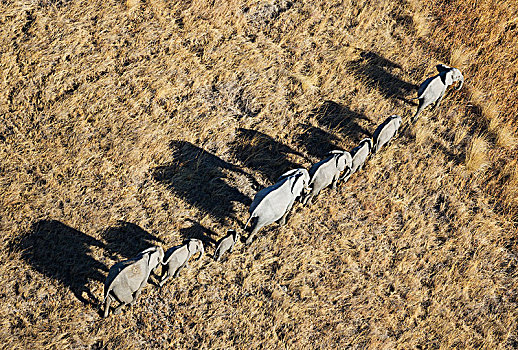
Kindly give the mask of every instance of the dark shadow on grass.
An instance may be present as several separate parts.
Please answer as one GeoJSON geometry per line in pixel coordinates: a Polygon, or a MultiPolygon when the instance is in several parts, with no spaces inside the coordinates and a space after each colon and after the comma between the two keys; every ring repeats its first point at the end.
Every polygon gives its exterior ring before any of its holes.
{"type": "Polygon", "coordinates": [[[237,132],[236,139],[232,142],[230,151],[234,158],[238,159],[245,166],[261,173],[273,183],[285,172],[291,169],[300,168],[299,164],[293,162],[288,159],[288,154],[303,156],[302,154],[283,144],[277,141],[270,136],[254,130],[240,128],[237,132]]]}
{"type": "Polygon", "coordinates": [[[357,142],[366,137],[371,137],[371,132],[367,130],[360,124],[360,120],[367,121],[370,125],[372,122],[369,118],[342,105],[333,101],[327,100],[320,106],[311,111],[310,115],[314,117],[318,124],[323,128],[339,132],[344,137],[352,141],[357,142]]]}
{"type": "Polygon", "coordinates": [[[302,133],[295,138],[295,142],[299,145],[300,149],[304,149],[308,155],[310,155],[320,159],[326,157],[329,151],[340,149],[342,148],[336,145],[341,141],[338,137],[328,132],[321,128],[306,124],[298,124],[303,129],[302,133]]]}
{"type": "Polygon", "coordinates": [[[52,220],[41,220],[32,225],[31,232],[17,239],[14,246],[22,251],[22,259],[32,266],[35,270],[50,278],[58,281],[70,289],[81,302],[88,304],[97,305],[99,301],[86,286],[90,280],[104,282],[105,278],[104,272],[108,271],[107,267],[93,258],[91,248],[96,247],[104,248],[104,244],[98,240],[66,225],[58,221],[52,220]]]}
{"type": "Polygon", "coordinates": [[[415,84],[409,83],[397,77],[392,71],[395,69],[401,69],[401,66],[371,51],[365,51],[360,54],[361,58],[349,64],[349,68],[353,70],[360,80],[364,80],[365,78],[368,87],[379,90],[386,98],[397,98],[405,101],[409,103],[413,103],[403,97],[413,92],[416,92],[418,87],[415,84]]]}
{"type": "Polygon", "coordinates": [[[174,159],[171,163],[160,166],[154,169],[153,174],[154,179],[165,184],[176,194],[201,211],[211,216],[222,223],[230,217],[234,217],[232,202],[240,202],[247,206],[251,203],[251,199],[236,188],[228,184],[225,180],[227,176],[224,170],[246,175],[242,170],[197,146],[185,141],[174,141],[170,144],[174,159]]]}
{"type": "Polygon", "coordinates": [[[143,229],[135,224],[123,221],[120,221],[117,226],[111,227],[108,228],[101,233],[102,238],[106,241],[106,250],[110,255],[119,254],[126,259],[130,259],[134,257],[142,251],[163,242],[158,238],[143,229]]]}
{"type": "Polygon", "coordinates": [[[193,220],[188,220],[192,225],[192,226],[185,228],[180,229],[180,233],[183,238],[187,240],[188,239],[193,238],[201,240],[205,246],[210,245],[208,246],[213,246],[218,242],[212,237],[216,237],[217,235],[215,232],[203,226],[197,222],[193,220]]]}

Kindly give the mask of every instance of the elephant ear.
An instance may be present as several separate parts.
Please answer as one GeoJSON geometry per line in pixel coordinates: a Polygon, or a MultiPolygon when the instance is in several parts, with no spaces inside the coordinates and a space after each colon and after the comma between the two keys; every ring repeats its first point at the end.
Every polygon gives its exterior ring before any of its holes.
{"type": "Polygon", "coordinates": [[[372,151],[373,145],[372,139],[368,138],[367,137],[366,142],[368,146],[369,154],[372,151]]]}
{"type": "Polygon", "coordinates": [[[291,181],[291,186],[290,190],[293,195],[294,193],[294,189],[295,185],[300,177],[303,175],[299,173],[299,174],[294,175],[292,180],[291,181]]]}
{"type": "Polygon", "coordinates": [[[439,73],[446,72],[452,68],[450,67],[442,64],[438,64],[437,66],[436,64],[436,68],[439,73]]]}
{"type": "Polygon", "coordinates": [[[338,155],[336,156],[335,157],[335,165],[337,169],[339,165],[340,156],[338,155]]]}
{"type": "Polygon", "coordinates": [[[453,73],[450,69],[449,71],[443,72],[442,71],[439,75],[441,80],[444,85],[449,86],[453,83],[452,75],[453,73]]]}

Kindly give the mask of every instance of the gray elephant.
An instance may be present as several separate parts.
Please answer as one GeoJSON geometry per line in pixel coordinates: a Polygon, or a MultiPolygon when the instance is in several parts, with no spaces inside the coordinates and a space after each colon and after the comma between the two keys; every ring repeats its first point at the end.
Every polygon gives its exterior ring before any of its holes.
{"type": "Polygon", "coordinates": [[[330,156],[312,166],[309,172],[311,178],[309,185],[311,188],[310,193],[304,198],[303,203],[304,205],[308,203],[311,204],[313,198],[324,188],[332,184],[332,188],[336,190],[337,183],[342,172],[347,171],[346,175],[351,171],[352,163],[352,158],[350,153],[346,151],[335,150],[330,152],[330,156]]]}
{"type": "Polygon", "coordinates": [[[374,133],[373,138],[373,148],[372,152],[377,153],[381,147],[388,143],[390,140],[396,136],[399,128],[400,128],[402,121],[401,117],[397,115],[392,115],[386,119],[383,123],[378,126],[374,133]]]}
{"type": "Polygon", "coordinates": [[[352,162],[351,171],[347,174],[342,177],[343,181],[347,182],[351,175],[357,171],[361,171],[365,162],[373,148],[373,144],[372,139],[368,138],[364,138],[366,139],[361,140],[358,146],[351,150],[352,162]]]}
{"type": "Polygon", "coordinates": [[[227,235],[218,242],[217,247],[214,254],[214,260],[219,261],[222,255],[227,251],[231,253],[236,242],[239,240],[240,236],[235,230],[231,229],[227,230],[227,235]]]}
{"type": "Polygon", "coordinates": [[[134,305],[140,295],[142,290],[146,284],[152,271],[156,271],[157,267],[162,263],[164,256],[164,252],[162,248],[157,246],[146,249],[133,258],[125,261],[120,262],[111,267],[105,282],[104,291],[104,317],[108,316],[112,301],[117,300],[121,303],[112,313],[119,314],[123,306],[127,304],[134,305]]]}
{"type": "Polygon", "coordinates": [[[164,268],[159,286],[163,286],[166,281],[172,276],[176,278],[181,270],[184,268],[188,268],[188,262],[191,257],[192,256],[199,252],[200,254],[197,260],[201,259],[204,253],[203,243],[198,239],[191,238],[181,245],[173,247],[167,250],[165,254],[165,258],[163,262],[164,268]]]}
{"type": "Polygon", "coordinates": [[[428,106],[433,103],[435,103],[433,107],[434,108],[438,107],[446,91],[447,87],[451,85],[455,82],[459,81],[460,83],[456,89],[459,90],[462,88],[464,82],[464,78],[461,72],[457,68],[453,68],[445,65],[440,64],[435,67],[440,72],[436,76],[430,77],[423,82],[420,86],[417,93],[419,102],[418,108],[415,114],[412,118],[412,123],[416,120],[419,114],[428,106]]]}
{"type": "Polygon", "coordinates": [[[306,169],[296,169],[283,174],[278,182],[273,185],[263,189],[256,194],[252,203],[249,209],[250,217],[245,226],[245,231],[250,232],[245,244],[250,244],[258,231],[265,226],[277,221],[282,227],[286,222],[286,218],[290,211],[296,199],[302,195],[304,191],[310,190],[308,187],[309,175],[306,169]]]}

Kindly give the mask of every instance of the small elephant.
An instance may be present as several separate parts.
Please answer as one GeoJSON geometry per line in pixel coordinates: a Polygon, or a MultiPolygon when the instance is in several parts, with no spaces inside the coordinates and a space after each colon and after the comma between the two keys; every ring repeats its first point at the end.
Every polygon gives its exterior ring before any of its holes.
{"type": "Polygon", "coordinates": [[[123,306],[127,304],[134,305],[140,295],[142,290],[146,284],[152,271],[156,271],[157,267],[163,262],[164,252],[162,248],[157,246],[146,249],[133,258],[125,261],[120,262],[111,267],[105,282],[104,291],[104,317],[108,317],[111,303],[115,299],[121,303],[114,311],[113,314],[119,314],[123,306]]]}
{"type": "Polygon", "coordinates": [[[378,126],[375,131],[373,137],[373,142],[374,144],[372,152],[377,153],[381,147],[388,143],[389,141],[397,135],[398,130],[400,127],[402,122],[402,118],[397,115],[392,115],[386,119],[383,123],[378,126]]]}
{"type": "Polygon", "coordinates": [[[350,172],[352,165],[352,158],[350,153],[346,151],[335,150],[330,152],[330,156],[323,160],[313,165],[310,170],[309,173],[311,177],[309,184],[311,188],[310,192],[304,199],[303,204],[311,204],[313,197],[319,194],[320,191],[326,187],[332,184],[332,188],[336,190],[337,183],[341,174],[344,170],[348,173],[350,172]]]}
{"type": "Polygon", "coordinates": [[[204,253],[204,249],[203,244],[200,239],[195,239],[191,238],[182,245],[173,247],[167,250],[165,254],[166,257],[163,262],[164,267],[161,279],[159,285],[162,286],[172,275],[175,279],[183,268],[188,268],[188,262],[191,256],[192,256],[199,252],[200,254],[197,260],[201,259],[204,253]]]}
{"type": "Polygon", "coordinates": [[[456,89],[459,90],[462,88],[464,82],[464,78],[461,72],[457,68],[453,68],[439,63],[436,67],[439,73],[436,76],[430,77],[423,82],[420,86],[417,93],[419,102],[418,108],[415,114],[412,118],[412,124],[416,120],[419,114],[428,106],[433,103],[435,103],[433,107],[434,109],[438,107],[446,91],[447,87],[451,85],[455,82],[460,81],[460,83],[456,89]]]}
{"type": "Polygon", "coordinates": [[[366,138],[360,141],[359,145],[352,149],[350,153],[352,157],[352,164],[351,171],[347,174],[342,177],[343,181],[346,182],[352,174],[358,171],[361,171],[365,162],[373,148],[373,144],[372,139],[366,138]]]}
{"type": "Polygon", "coordinates": [[[250,217],[245,226],[245,231],[250,232],[245,244],[250,244],[258,231],[265,226],[277,221],[281,226],[286,223],[286,219],[296,199],[300,197],[304,191],[308,191],[309,174],[306,169],[291,170],[281,176],[279,181],[273,185],[261,190],[256,194],[252,203],[249,209],[250,217]]]}
{"type": "Polygon", "coordinates": [[[236,242],[239,240],[240,236],[235,230],[231,229],[230,228],[227,232],[227,236],[223,238],[218,242],[217,247],[214,254],[214,260],[219,261],[222,255],[227,251],[231,253],[236,242]]]}

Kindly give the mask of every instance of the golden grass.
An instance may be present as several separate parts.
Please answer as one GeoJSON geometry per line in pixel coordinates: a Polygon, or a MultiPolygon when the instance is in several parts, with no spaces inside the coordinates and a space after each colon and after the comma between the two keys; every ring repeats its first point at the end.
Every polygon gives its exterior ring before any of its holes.
{"type": "Polygon", "coordinates": [[[482,170],[489,166],[488,153],[489,146],[484,136],[480,136],[473,137],[467,150],[466,155],[466,165],[467,169],[473,172],[482,170]]]}
{"type": "Polygon", "coordinates": [[[0,3],[0,159],[0,231],[2,238],[0,277],[0,338],[5,348],[374,348],[514,348],[518,343],[516,292],[518,187],[516,156],[516,118],[518,107],[515,85],[517,43],[515,7],[509,2],[481,1],[474,7],[465,0],[454,2],[380,1],[373,3],[328,1],[296,2],[280,1],[174,2],[129,0],[122,2],[49,1],[0,3]],[[264,228],[250,248],[239,244],[221,264],[205,257],[161,289],[149,284],[137,305],[103,321],[97,309],[108,267],[153,243],[169,248],[194,235],[217,240],[230,228],[242,228],[252,196],[290,167],[309,167],[331,148],[351,149],[389,115],[398,113],[406,123],[417,107],[400,99],[414,97],[417,85],[434,72],[437,62],[460,66],[467,81],[462,91],[449,91],[437,111],[425,111],[415,126],[390,143],[336,191],[325,189],[310,209],[296,204],[286,226],[264,228]]]}

